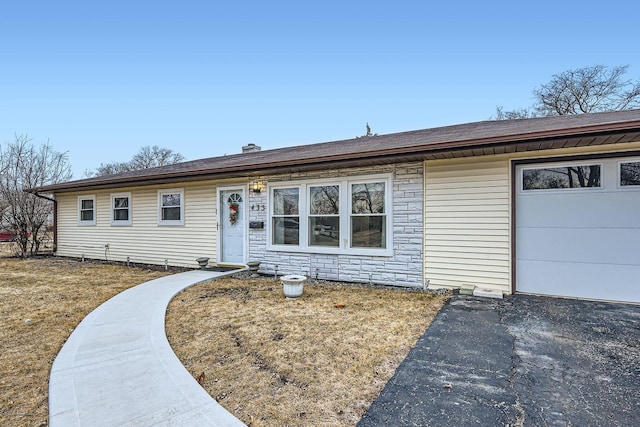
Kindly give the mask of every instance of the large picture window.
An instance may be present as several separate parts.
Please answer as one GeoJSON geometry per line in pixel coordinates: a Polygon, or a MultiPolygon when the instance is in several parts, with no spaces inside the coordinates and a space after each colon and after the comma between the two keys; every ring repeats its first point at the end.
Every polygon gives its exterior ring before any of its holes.
{"type": "Polygon", "coordinates": [[[184,196],[183,192],[180,188],[179,190],[158,190],[159,212],[159,225],[184,225],[184,196]]]}
{"type": "Polygon", "coordinates": [[[92,196],[79,196],[78,201],[78,225],[96,225],[96,200],[95,196],[91,195],[92,196]]]}
{"type": "Polygon", "coordinates": [[[391,217],[391,203],[390,196],[391,174],[372,177],[359,177],[301,182],[270,186],[270,213],[271,235],[269,246],[274,249],[324,253],[341,253],[387,255],[391,246],[391,238],[386,229],[391,217]]]}

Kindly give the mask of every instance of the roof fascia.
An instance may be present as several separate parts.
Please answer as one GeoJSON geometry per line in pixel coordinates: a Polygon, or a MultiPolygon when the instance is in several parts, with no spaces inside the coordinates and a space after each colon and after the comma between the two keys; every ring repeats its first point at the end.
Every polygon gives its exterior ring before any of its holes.
{"type": "Polygon", "coordinates": [[[339,167],[363,165],[374,163],[379,163],[379,159],[384,158],[397,161],[407,157],[416,157],[434,153],[451,152],[474,148],[485,148],[514,145],[537,141],[542,142],[555,139],[598,136],[618,134],[622,132],[640,132],[640,120],[627,121],[530,132],[525,134],[520,133],[450,141],[421,143],[411,146],[397,147],[361,152],[302,159],[294,161],[277,161],[258,165],[234,166],[222,168],[164,173],[101,181],[96,183],[79,180],[77,186],[64,183],[26,190],[30,192],[69,192],[96,189],[105,189],[121,187],[142,186],[211,179],[246,177],[269,173],[289,172],[294,168],[298,170],[307,170],[322,167],[331,164],[339,167]]]}

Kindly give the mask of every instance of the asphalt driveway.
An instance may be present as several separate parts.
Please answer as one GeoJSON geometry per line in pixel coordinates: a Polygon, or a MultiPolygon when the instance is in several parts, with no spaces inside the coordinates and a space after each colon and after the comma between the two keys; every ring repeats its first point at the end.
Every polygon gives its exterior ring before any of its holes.
{"type": "Polygon", "coordinates": [[[622,304],[515,295],[501,300],[456,296],[448,302],[360,422],[359,426],[389,425],[406,426],[478,425],[485,426],[623,426],[640,425],[640,306],[622,304]]]}

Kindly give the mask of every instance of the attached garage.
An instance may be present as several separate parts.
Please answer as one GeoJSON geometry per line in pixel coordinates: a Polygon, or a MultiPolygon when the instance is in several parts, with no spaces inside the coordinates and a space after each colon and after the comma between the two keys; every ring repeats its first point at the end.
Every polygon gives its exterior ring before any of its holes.
{"type": "Polygon", "coordinates": [[[640,110],[619,112],[542,118],[477,124],[465,129],[453,127],[447,131],[461,130],[469,139],[427,155],[424,165],[424,276],[432,288],[465,289],[500,292],[506,294],[517,292],[543,295],[640,303],[640,110]],[[625,119],[625,124],[601,121],[607,118],[625,119]],[[497,132],[484,127],[509,126],[497,132]]]}
{"type": "Polygon", "coordinates": [[[543,163],[519,163],[515,165],[515,283],[516,291],[529,293],[595,299],[640,302],[640,157],[599,157],[543,163]]]}

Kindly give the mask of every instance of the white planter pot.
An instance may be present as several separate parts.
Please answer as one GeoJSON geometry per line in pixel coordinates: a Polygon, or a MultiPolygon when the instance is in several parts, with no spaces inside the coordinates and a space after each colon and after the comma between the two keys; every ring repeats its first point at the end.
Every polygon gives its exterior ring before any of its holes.
{"type": "Polygon", "coordinates": [[[284,295],[287,299],[295,299],[299,297],[303,294],[303,285],[306,280],[306,276],[300,275],[287,275],[280,278],[282,282],[284,295]]]}

